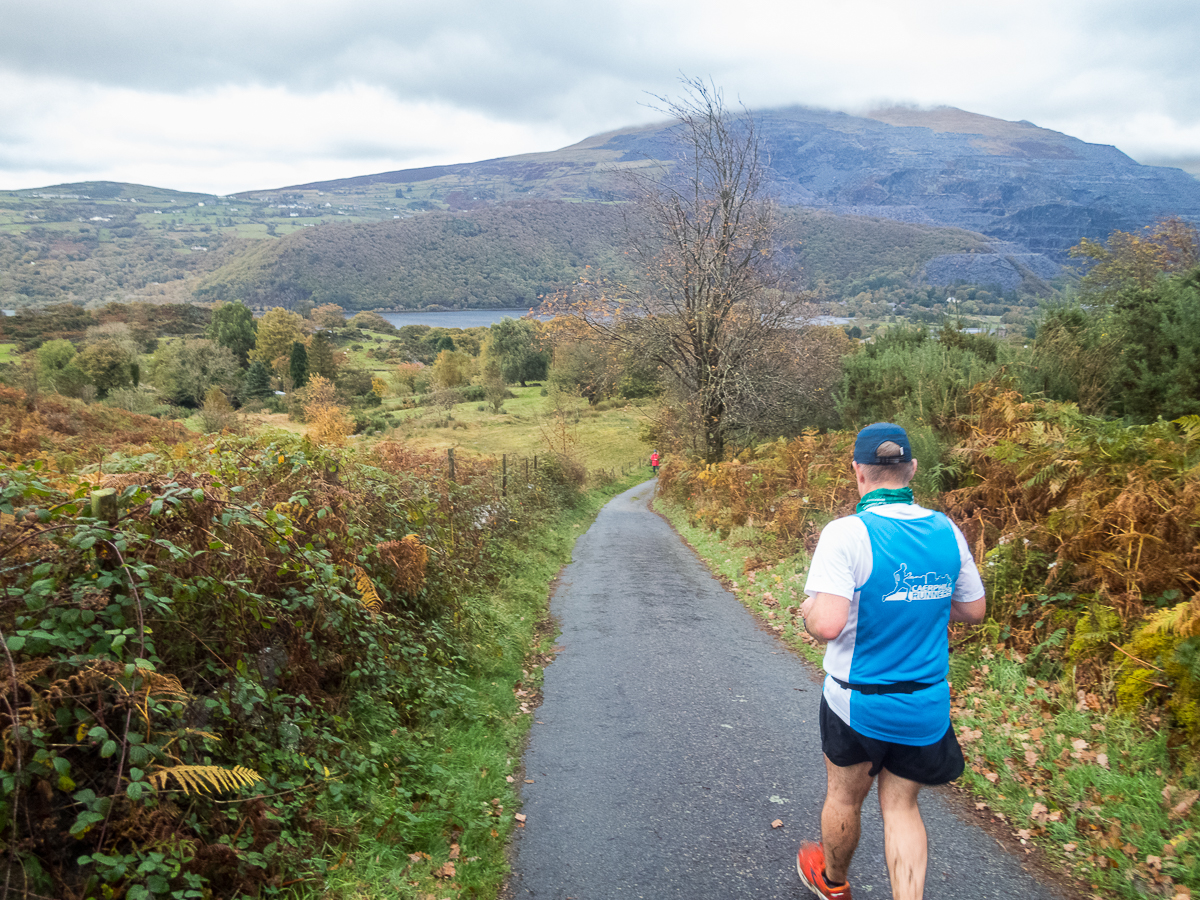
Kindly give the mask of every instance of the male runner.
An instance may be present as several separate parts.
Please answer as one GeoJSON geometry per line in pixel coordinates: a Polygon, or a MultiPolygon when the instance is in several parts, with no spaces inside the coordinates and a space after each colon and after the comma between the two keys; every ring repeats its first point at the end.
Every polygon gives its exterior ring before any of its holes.
{"type": "Polygon", "coordinates": [[[820,711],[820,728],[828,781],[821,821],[822,843],[801,845],[796,867],[803,881],[817,897],[852,900],[847,873],[859,839],[861,807],[877,775],[886,854],[894,900],[922,900],[927,858],[927,837],[916,799],[922,786],[946,783],[960,776],[965,762],[949,720],[948,622],[980,623],[987,606],[980,576],[962,533],[945,515],[916,506],[909,485],[917,469],[906,430],[895,424],[877,423],[864,428],[856,438],[852,465],[861,499],[855,513],[826,525],[812,559],[801,614],[810,635],[829,642],[824,659],[826,677],[820,711]]]}

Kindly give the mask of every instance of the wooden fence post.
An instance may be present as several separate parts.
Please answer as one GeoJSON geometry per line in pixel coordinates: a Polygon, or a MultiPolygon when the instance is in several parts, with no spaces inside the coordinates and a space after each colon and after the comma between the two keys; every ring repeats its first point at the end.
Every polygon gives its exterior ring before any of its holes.
{"type": "Polygon", "coordinates": [[[92,517],[103,521],[110,525],[116,525],[118,517],[117,495],[115,489],[107,488],[94,491],[90,493],[91,505],[91,513],[92,517]]]}
{"type": "Polygon", "coordinates": [[[502,454],[502,497],[507,497],[507,454],[502,454]]]}
{"type": "MultiPolygon", "coordinates": [[[[114,489],[108,488],[94,491],[90,493],[91,517],[104,522],[111,527],[115,527],[118,520],[118,495],[114,489]]],[[[96,546],[97,561],[103,569],[108,570],[116,568],[119,559],[108,541],[101,541],[96,546]]]]}
{"type": "Polygon", "coordinates": [[[455,466],[454,449],[452,448],[447,449],[449,469],[449,478],[451,482],[456,482],[455,466]]]}

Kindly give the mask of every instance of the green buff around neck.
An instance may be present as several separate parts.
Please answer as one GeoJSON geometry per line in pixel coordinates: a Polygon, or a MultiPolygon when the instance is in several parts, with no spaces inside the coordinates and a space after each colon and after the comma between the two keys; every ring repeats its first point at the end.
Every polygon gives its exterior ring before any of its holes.
{"type": "Polygon", "coordinates": [[[897,503],[914,503],[913,489],[906,487],[902,488],[881,488],[873,490],[863,496],[857,504],[856,512],[861,512],[876,506],[897,503]]]}

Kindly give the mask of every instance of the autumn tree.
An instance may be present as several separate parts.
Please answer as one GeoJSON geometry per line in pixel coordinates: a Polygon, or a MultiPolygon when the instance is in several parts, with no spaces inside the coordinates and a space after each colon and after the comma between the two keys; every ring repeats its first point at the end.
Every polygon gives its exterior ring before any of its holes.
{"type": "Polygon", "coordinates": [[[38,383],[42,388],[65,396],[78,397],[88,382],[88,376],[78,364],[76,348],[69,340],[55,339],[44,343],[36,350],[36,375],[38,383]]]}
{"type": "Polygon", "coordinates": [[[237,417],[225,393],[218,386],[213,386],[206,394],[198,416],[199,425],[205,433],[212,433],[235,429],[237,425],[237,417]]]}
{"type": "Polygon", "coordinates": [[[96,389],[98,398],[105,398],[111,391],[131,386],[133,382],[131,366],[132,361],[128,353],[115,342],[105,340],[88,345],[77,357],[78,366],[87,376],[96,389]]]}
{"type": "Polygon", "coordinates": [[[393,378],[398,390],[402,393],[417,393],[424,389],[424,385],[428,380],[428,374],[427,367],[418,362],[405,362],[399,364],[394,371],[393,378]]]}
{"type": "Polygon", "coordinates": [[[398,330],[380,314],[372,311],[362,311],[355,314],[347,323],[350,327],[387,334],[393,334],[398,330]]]}
{"type": "Polygon", "coordinates": [[[517,319],[506,317],[490,326],[487,341],[488,350],[499,358],[504,380],[510,383],[518,381],[523,388],[529,380],[546,379],[550,359],[550,355],[543,342],[536,322],[529,319],[517,319]]]}
{"type": "Polygon", "coordinates": [[[347,323],[343,307],[330,303],[315,307],[309,314],[309,319],[315,328],[322,329],[335,329],[345,327],[347,323]]]}
{"type": "Polygon", "coordinates": [[[753,430],[782,411],[789,395],[778,362],[790,352],[791,331],[808,316],[807,297],[781,289],[772,263],[775,235],[774,209],[766,194],[766,167],[752,114],[729,112],[718,89],[699,80],[688,80],[682,100],[664,101],[680,150],[672,166],[659,170],[637,169],[630,177],[638,212],[630,219],[629,246],[642,271],[635,284],[625,285],[589,278],[554,303],[556,310],[584,321],[595,333],[640,355],[660,370],[680,418],[689,423],[698,451],[711,463],[722,459],[731,436],[753,430]]]}
{"type": "Polygon", "coordinates": [[[1035,343],[1033,364],[1048,397],[1077,401],[1085,412],[1103,412],[1141,422],[1200,413],[1200,283],[1200,234],[1192,224],[1173,217],[1134,233],[1115,231],[1103,244],[1085,238],[1070,254],[1093,262],[1081,281],[1080,306],[1053,311],[1045,317],[1035,343]]]}
{"type": "Polygon", "coordinates": [[[502,364],[500,358],[493,354],[485,352],[481,360],[481,369],[480,378],[485,395],[485,399],[492,405],[494,412],[499,413],[508,394],[507,384],[502,371],[502,364]]]}
{"type": "Polygon", "coordinates": [[[1200,266],[1200,237],[1195,226],[1178,218],[1170,218],[1151,226],[1146,226],[1141,233],[1114,232],[1102,243],[1085,238],[1068,252],[1073,257],[1091,261],[1082,280],[1082,293],[1092,301],[1118,306],[1137,305],[1138,296],[1154,287],[1157,281],[1164,276],[1186,272],[1200,266]]]}
{"type": "Polygon", "coordinates": [[[301,316],[280,307],[276,307],[267,311],[258,322],[257,335],[255,346],[248,356],[253,360],[261,360],[270,367],[281,357],[289,357],[293,343],[304,340],[304,321],[301,316]]]}
{"type": "Polygon", "coordinates": [[[442,388],[454,388],[468,383],[472,376],[473,360],[466,352],[447,349],[439,352],[432,368],[432,380],[442,388]]]}
{"type": "Polygon", "coordinates": [[[221,388],[226,394],[232,393],[240,375],[240,367],[232,350],[209,339],[175,340],[159,348],[150,370],[150,378],[163,396],[173,404],[196,407],[201,405],[213,387],[221,388]]]}
{"type": "Polygon", "coordinates": [[[211,320],[205,331],[205,336],[230,350],[242,365],[246,364],[250,352],[256,345],[257,331],[251,310],[239,301],[231,303],[218,303],[213,311],[211,320]]]}
{"type": "Polygon", "coordinates": [[[329,446],[344,446],[349,435],[353,433],[354,426],[344,407],[339,401],[335,384],[320,375],[314,375],[299,394],[310,439],[319,444],[329,446]]]}

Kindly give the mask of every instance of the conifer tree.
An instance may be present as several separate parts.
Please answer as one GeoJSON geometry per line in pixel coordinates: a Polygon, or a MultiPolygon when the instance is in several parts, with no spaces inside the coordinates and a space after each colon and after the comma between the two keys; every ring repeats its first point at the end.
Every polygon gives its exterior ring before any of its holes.
{"type": "Polygon", "coordinates": [[[256,360],[247,371],[242,384],[241,394],[244,399],[264,399],[272,394],[270,379],[270,373],[266,365],[260,360],[256,360]]]}
{"type": "Polygon", "coordinates": [[[308,382],[309,376],[308,357],[307,352],[303,344],[297,341],[292,344],[289,371],[293,384],[293,389],[300,389],[308,382]]]}
{"type": "Polygon", "coordinates": [[[218,304],[213,311],[211,320],[205,332],[205,336],[232,351],[241,365],[245,366],[249,352],[254,348],[256,340],[256,327],[251,310],[240,302],[218,304]]]}
{"type": "Polygon", "coordinates": [[[336,364],[332,348],[326,338],[320,332],[311,336],[307,343],[307,366],[309,375],[319,375],[330,380],[334,380],[336,375],[336,364]]]}

